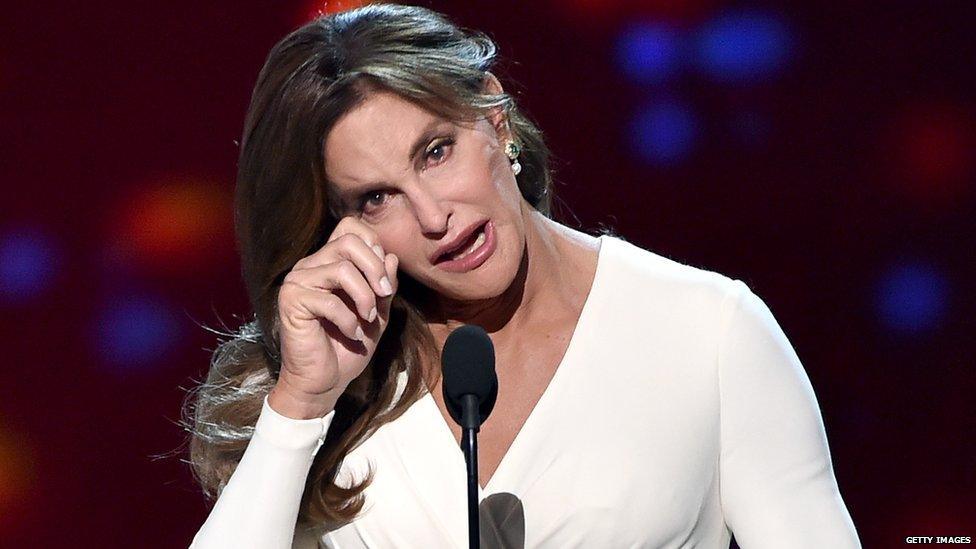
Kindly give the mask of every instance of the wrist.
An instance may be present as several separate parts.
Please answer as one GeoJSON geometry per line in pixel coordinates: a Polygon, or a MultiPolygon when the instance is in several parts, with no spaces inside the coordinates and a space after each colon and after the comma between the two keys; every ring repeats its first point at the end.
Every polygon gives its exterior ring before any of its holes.
{"type": "Polygon", "coordinates": [[[342,390],[330,391],[321,395],[308,395],[297,393],[278,383],[271,391],[268,396],[268,404],[277,413],[288,418],[301,420],[322,418],[334,409],[342,390]]]}

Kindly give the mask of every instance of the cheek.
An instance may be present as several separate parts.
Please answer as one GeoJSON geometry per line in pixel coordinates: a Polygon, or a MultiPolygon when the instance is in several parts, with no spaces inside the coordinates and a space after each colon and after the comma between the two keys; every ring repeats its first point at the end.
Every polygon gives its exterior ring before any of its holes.
{"type": "Polygon", "coordinates": [[[379,232],[379,238],[385,251],[397,255],[402,266],[405,259],[411,256],[411,240],[403,230],[390,230],[392,231],[379,232]]]}
{"type": "Polygon", "coordinates": [[[416,272],[417,265],[423,265],[427,262],[426,251],[420,244],[419,231],[408,219],[402,222],[379,228],[374,227],[385,252],[394,254],[398,257],[400,269],[412,275],[416,272]]]}
{"type": "Polygon", "coordinates": [[[509,206],[517,206],[520,195],[510,164],[507,158],[492,147],[490,143],[485,142],[479,151],[477,161],[472,163],[478,167],[468,175],[470,181],[478,181],[477,188],[483,199],[490,195],[496,199],[501,196],[509,206]]]}
{"type": "Polygon", "coordinates": [[[492,162],[491,175],[495,191],[503,197],[508,206],[514,209],[518,209],[521,199],[521,193],[510,164],[507,158],[500,158],[492,162]]]}

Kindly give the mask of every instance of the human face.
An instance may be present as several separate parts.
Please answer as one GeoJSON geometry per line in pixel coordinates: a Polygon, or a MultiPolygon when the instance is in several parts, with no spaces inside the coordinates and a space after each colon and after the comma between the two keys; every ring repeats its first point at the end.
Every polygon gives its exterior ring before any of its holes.
{"type": "Polygon", "coordinates": [[[340,118],[327,137],[324,147],[326,176],[340,200],[343,215],[353,215],[374,230],[385,251],[398,256],[400,269],[422,284],[452,300],[471,301],[497,297],[510,286],[519,269],[525,244],[524,203],[502,145],[508,133],[500,116],[482,118],[473,123],[453,123],[387,91],[372,92],[363,103],[340,118]],[[486,243],[470,255],[476,265],[453,265],[435,257],[437,251],[478,226],[474,234],[486,233],[486,243]]]}

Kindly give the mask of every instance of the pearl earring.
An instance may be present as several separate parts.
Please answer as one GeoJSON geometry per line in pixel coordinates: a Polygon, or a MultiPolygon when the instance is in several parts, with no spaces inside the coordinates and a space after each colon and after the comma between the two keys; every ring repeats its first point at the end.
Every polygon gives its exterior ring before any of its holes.
{"type": "Polygon", "coordinates": [[[513,171],[516,176],[521,172],[521,165],[517,159],[520,152],[519,146],[513,140],[508,140],[505,144],[505,152],[512,163],[512,167],[513,171]]]}

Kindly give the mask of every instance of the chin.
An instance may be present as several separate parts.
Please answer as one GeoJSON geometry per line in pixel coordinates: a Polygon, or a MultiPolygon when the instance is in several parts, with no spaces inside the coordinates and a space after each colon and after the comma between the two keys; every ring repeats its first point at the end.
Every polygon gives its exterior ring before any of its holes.
{"type": "MultiPolygon", "coordinates": [[[[493,268],[486,268],[464,273],[455,274],[447,273],[437,273],[434,280],[430,280],[427,285],[443,297],[460,301],[476,301],[495,298],[503,294],[511,286],[517,271],[517,265],[509,266],[490,265],[493,268]]],[[[486,263],[483,267],[489,267],[486,263]]]]}

